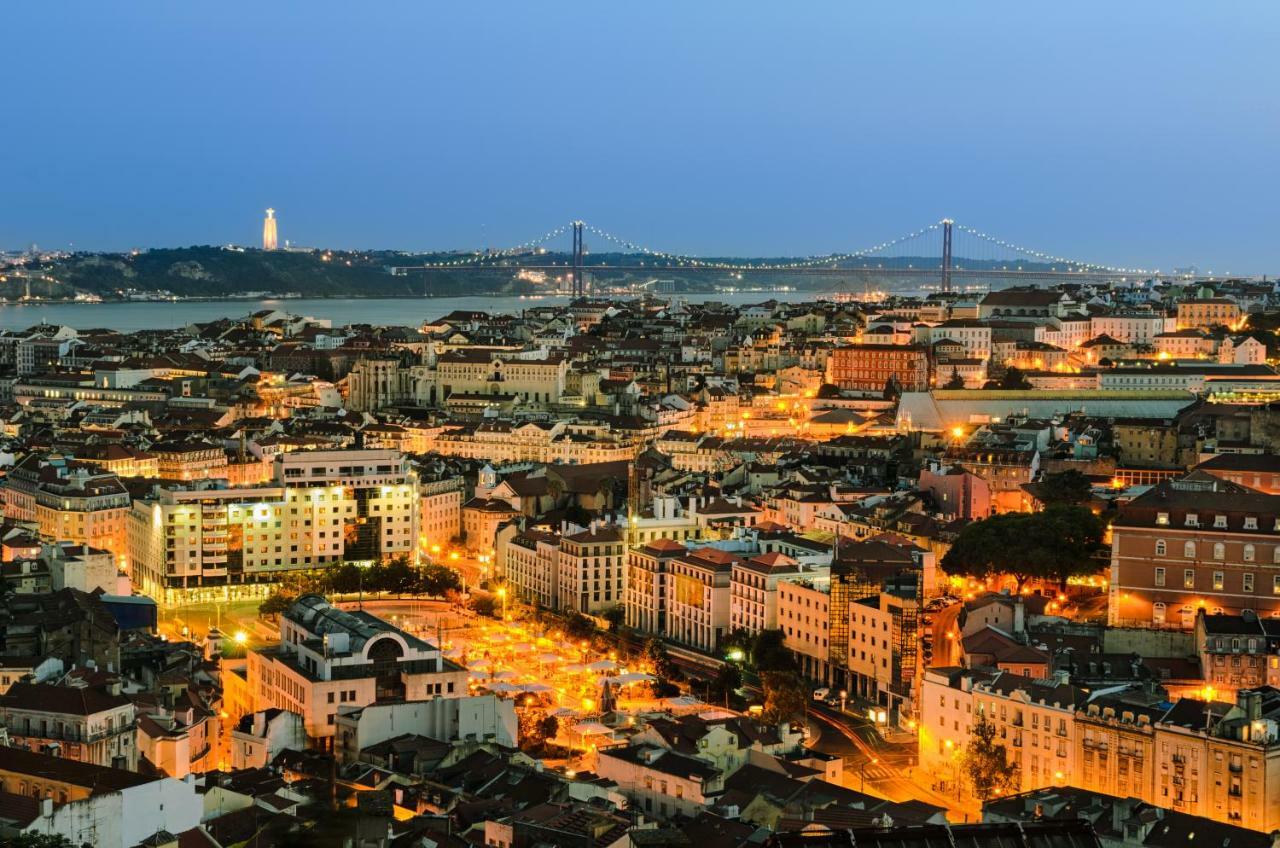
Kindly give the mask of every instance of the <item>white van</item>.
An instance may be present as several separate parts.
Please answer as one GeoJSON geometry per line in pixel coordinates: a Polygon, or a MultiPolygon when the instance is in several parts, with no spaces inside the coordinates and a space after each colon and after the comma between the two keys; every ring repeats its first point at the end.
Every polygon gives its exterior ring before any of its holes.
{"type": "Polygon", "coordinates": [[[825,687],[814,690],[813,695],[813,700],[818,702],[825,701],[830,694],[830,689],[825,687]]]}

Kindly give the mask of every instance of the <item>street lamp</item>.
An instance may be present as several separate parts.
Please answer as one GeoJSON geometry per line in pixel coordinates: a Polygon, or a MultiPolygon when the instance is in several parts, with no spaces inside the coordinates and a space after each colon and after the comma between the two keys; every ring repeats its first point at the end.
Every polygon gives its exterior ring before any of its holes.
{"type": "Polygon", "coordinates": [[[842,689],[839,693],[841,702],[841,711],[842,713],[846,711],[846,705],[848,694],[847,690],[842,689]]]}
{"type": "Polygon", "coordinates": [[[502,602],[502,620],[505,621],[507,617],[507,605],[506,601],[507,595],[507,591],[505,586],[498,588],[497,593],[502,602]]]}

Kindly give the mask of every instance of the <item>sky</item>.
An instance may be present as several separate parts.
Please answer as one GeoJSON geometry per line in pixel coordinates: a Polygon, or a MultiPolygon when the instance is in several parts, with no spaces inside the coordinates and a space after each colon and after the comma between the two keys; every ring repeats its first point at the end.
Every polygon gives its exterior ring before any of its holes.
{"type": "Polygon", "coordinates": [[[805,255],[858,250],[947,217],[1021,244],[1082,261],[1163,269],[1192,264],[1221,273],[1280,273],[1276,212],[1280,189],[1280,4],[1270,2],[909,3],[905,2],[423,2],[69,2],[8,4],[0,12],[6,127],[0,134],[0,246],[99,249],[259,242],[263,208],[277,208],[281,238],[313,246],[430,249],[512,246],[578,218],[654,249],[693,255],[805,255]]]}

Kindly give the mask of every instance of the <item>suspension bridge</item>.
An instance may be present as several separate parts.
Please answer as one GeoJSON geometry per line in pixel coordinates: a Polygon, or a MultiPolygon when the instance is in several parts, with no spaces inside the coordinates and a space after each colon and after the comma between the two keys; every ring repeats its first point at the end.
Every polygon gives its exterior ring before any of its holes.
{"type": "Polygon", "coordinates": [[[642,274],[657,274],[667,271],[743,274],[759,273],[932,280],[946,293],[960,280],[1049,282],[1058,281],[1116,281],[1157,275],[1157,270],[1120,267],[1073,259],[1022,246],[947,218],[911,232],[859,250],[828,255],[746,262],[686,255],[654,249],[619,236],[581,220],[570,221],[534,239],[507,249],[458,254],[417,265],[396,266],[389,269],[395,275],[446,270],[452,272],[508,270],[538,271],[566,275],[576,296],[585,295],[588,276],[642,274]],[[594,252],[585,247],[588,235],[606,249],[594,252]],[[554,249],[567,236],[570,243],[567,250],[554,249]]]}

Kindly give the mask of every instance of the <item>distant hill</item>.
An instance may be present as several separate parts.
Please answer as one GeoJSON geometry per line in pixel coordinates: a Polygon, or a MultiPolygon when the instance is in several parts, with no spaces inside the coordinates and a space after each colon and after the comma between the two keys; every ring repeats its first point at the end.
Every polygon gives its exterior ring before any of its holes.
{"type": "MultiPolygon", "coordinates": [[[[110,299],[129,289],[148,291],[165,290],[184,297],[219,297],[249,292],[299,293],[305,296],[363,296],[450,295],[524,290],[514,279],[510,268],[454,275],[444,270],[393,276],[386,270],[387,266],[420,264],[440,257],[407,256],[390,252],[308,252],[245,250],[206,246],[158,249],[132,254],[79,253],[39,267],[58,284],[45,284],[31,293],[46,296],[68,296],[75,291],[87,291],[110,299]]],[[[22,286],[10,281],[0,293],[8,297],[20,296],[22,286]]]]}

